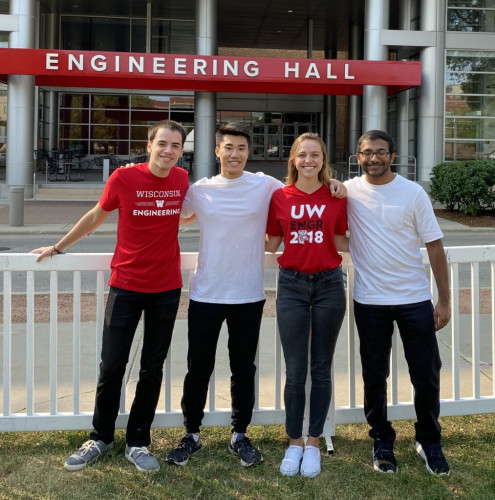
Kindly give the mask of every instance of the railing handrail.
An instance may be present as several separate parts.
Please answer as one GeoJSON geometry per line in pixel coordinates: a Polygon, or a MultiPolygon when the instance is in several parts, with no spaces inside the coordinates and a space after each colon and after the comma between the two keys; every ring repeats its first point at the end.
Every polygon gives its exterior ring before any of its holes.
{"type": "MultiPolygon", "coordinates": [[[[96,319],[92,325],[96,354],[100,350],[105,289],[104,274],[109,269],[112,253],[69,253],[37,263],[35,254],[0,254],[0,270],[3,274],[3,401],[0,423],[0,431],[71,429],[91,428],[91,411],[80,411],[79,400],[81,388],[80,364],[81,320],[81,275],[88,270],[96,274],[95,293],[97,297],[96,319]],[[60,412],[57,407],[58,331],[63,325],[58,323],[58,276],[59,272],[73,272],[74,318],[72,322],[73,406],[71,412],[60,412]],[[50,314],[48,351],[46,355],[49,368],[49,411],[41,413],[35,411],[36,389],[34,367],[35,352],[34,346],[39,324],[35,329],[35,277],[38,272],[50,273],[50,314]],[[19,274],[26,277],[26,325],[17,326],[14,334],[12,318],[12,285],[19,274]],[[25,378],[25,410],[11,411],[13,379],[25,378]],[[20,374],[12,359],[12,352],[18,350],[19,328],[25,328],[25,374],[20,374]]],[[[449,268],[453,313],[451,322],[443,334],[449,353],[443,364],[450,376],[443,374],[442,380],[447,379],[450,395],[442,400],[441,410],[443,415],[491,412],[495,406],[495,312],[495,245],[463,247],[447,247],[446,252],[449,268]],[[470,319],[460,312],[461,274],[466,272],[465,267],[470,269],[470,280],[470,319]],[[484,287],[490,289],[490,314],[479,315],[480,293],[484,287]],[[488,283],[480,287],[480,266],[489,266],[488,283]],[[462,343],[468,343],[468,356],[461,356],[462,343]],[[464,366],[466,357],[471,360],[470,369],[464,366]],[[467,378],[469,388],[461,389],[467,378]],[[487,364],[482,362],[482,357],[492,360],[487,364]]],[[[347,275],[347,314],[343,328],[346,332],[346,361],[340,382],[347,389],[346,403],[337,405],[333,400],[325,428],[327,440],[334,432],[335,424],[364,421],[359,388],[360,381],[356,331],[354,323],[352,298],[354,269],[349,255],[344,253],[342,266],[347,275]]],[[[268,341],[273,342],[274,396],[269,405],[261,408],[257,400],[253,418],[253,424],[283,423],[284,419],[282,400],[283,364],[280,343],[275,327],[268,341]]],[[[390,396],[389,415],[390,419],[415,418],[412,397],[402,401],[400,394],[399,371],[397,365],[399,343],[395,337],[392,354],[392,366],[389,389],[390,396]]],[[[172,350],[165,364],[164,373],[165,406],[158,410],[154,422],[154,426],[173,427],[182,425],[181,408],[174,408],[170,400],[172,366],[171,359],[175,354],[172,350]]],[[[215,378],[209,390],[212,394],[205,413],[204,425],[229,425],[230,411],[215,406],[215,378]]],[[[190,280],[197,261],[197,252],[182,252],[182,269],[189,273],[190,280]]],[[[127,414],[124,395],[116,427],[125,427],[127,414]]],[[[277,255],[265,254],[266,269],[277,269],[277,255]]],[[[85,366],[96,378],[98,364],[96,359],[91,366],[85,366]]],[[[429,272],[427,252],[422,248],[423,260],[429,272]]],[[[437,295],[432,279],[432,294],[437,295]]],[[[257,383],[257,397],[260,390],[259,377],[257,383]]]]}

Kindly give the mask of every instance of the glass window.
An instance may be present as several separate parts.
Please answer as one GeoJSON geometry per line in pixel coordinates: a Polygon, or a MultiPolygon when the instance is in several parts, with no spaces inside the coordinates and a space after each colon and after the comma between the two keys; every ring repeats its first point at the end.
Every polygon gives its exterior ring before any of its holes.
{"type": "Polygon", "coordinates": [[[446,64],[447,70],[460,72],[464,71],[469,72],[488,72],[490,71],[495,72],[495,60],[491,51],[448,51],[446,59],[446,64]]]}
{"type": "Polygon", "coordinates": [[[495,141],[486,141],[480,142],[476,141],[460,141],[454,142],[445,140],[445,160],[448,161],[467,160],[476,159],[478,160],[495,159],[495,141]]]}
{"type": "Polygon", "coordinates": [[[445,112],[446,116],[495,116],[495,94],[493,97],[489,96],[471,95],[446,95],[446,101],[445,112]]]}
{"type": "Polygon", "coordinates": [[[447,31],[478,32],[495,32],[495,0],[449,0],[447,14],[447,31]]]}
{"type": "Polygon", "coordinates": [[[495,142],[495,51],[447,51],[447,61],[445,103],[445,160],[468,159],[485,159],[494,155],[493,146],[495,142]]]}
{"type": "Polygon", "coordinates": [[[131,52],[137,52],[146,53],[146,21],[143,19],[131,19],[131,52]]]}
{"type": "Polygon", "coordinates": [[[193,54],[195,51],[195,26],[193,21],[163,20],[153,20],[152,29],[151,53],[193,54]]]}
{"type": "Polygon", "coordinates": [[[121,18],[86,17],[72,16],[62,16],[62,49],[69,50],[89,50],[104,51],[129,52],[130,48],[130,20],[121,18]]]}
{"type": "MultiPolygon", "coordinates": [[[[73,94],[60,92],[59,97],[59,149],[77,149],[90,154],[113,154],[127,157],[146,152],[148,127],[158,121],[170,118],[175,119],[187,129],[192,129],[194,125],[194,98],[190,96],[166,96],[94,94],[73,94]],[[171,114],[171,102],[175,103],[171,114]]],[[[40,115],[39,134],[40,140],[44,140],[45,123],[47,114],[46,107],[41,105],[45,100],[45,92],[40,92],[40,108],[44,112],[40,115]]]]}

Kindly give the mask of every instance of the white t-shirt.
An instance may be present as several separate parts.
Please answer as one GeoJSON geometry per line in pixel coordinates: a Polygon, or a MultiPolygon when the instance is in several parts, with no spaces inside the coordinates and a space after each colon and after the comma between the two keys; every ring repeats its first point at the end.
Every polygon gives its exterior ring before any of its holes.
{"type": "Polygon", "coordinates": [[[384,185],[373,185],[367,182],[364,175],[346,182],[348,222],[350,231],[350,252],[355,268],[354,300],[362,304],[393,305],[413,303],[431,299],[430,285],[424,267],[420,250],[422,242],[427,243],[443,238],[443,234],[435,217],[431,203],[424,189],[419,185],[396,174],[394,181],[384,185]]]}
{"type": "Polygon", "coordinates": [[[200,232],[198,263],[193,278],[189,297],[196,301],[214,303],[232,304],[257,302],[265,299],[264,286],[264,252],[266,227],[269,205],[273,192],[284,185],[281,182],[260,172],[256,173],[244,172],[238,179],[228,179],[219,175],[209,178],[200,179],[190,187],[183,202],[181,216],[187,218],[196,213],[198,220],[200,232]]]}

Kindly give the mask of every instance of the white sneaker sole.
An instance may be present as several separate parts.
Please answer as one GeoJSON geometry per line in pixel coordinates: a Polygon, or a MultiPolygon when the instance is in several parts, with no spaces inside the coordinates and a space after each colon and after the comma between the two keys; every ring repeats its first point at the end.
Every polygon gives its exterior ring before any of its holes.
{"type": "Polygon", "coordinates": [[[439,473],[432,470],[429,465],[427,459],[426,455],[420,443],[416,442],[416,451],[424,461],[427,471],[436,476],[446,476],[450,475],[450,470],[447,472],[441,472],[439,473]]]}

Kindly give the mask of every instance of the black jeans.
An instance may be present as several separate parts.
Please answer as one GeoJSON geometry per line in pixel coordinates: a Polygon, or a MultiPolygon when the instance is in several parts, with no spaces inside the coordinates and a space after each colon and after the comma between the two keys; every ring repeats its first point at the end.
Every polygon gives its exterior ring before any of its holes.
{"type": "Polygon", "coordinates": [[[89,438],[110,443],[114,440],[115,421],[118,414],[122,383],[134,335],[141,316],[144,311],[144,331],[140,365],[139,378],[127,425],[126,441],[129,446],[147,446],[151,443],[150,430],[159,397],[163,373],[163,366],[169,347],[180,299],[180,289],[156,293],[131,292],[111,286],[106,307],[103,332],[100,371],[97,387],[92,431],[89,438]]]}
{"type": "Polygon", "coordinates": [[[366,418],[371,428],[369,437],[391,440],[395,440],[395,432],[387,418],[387,379],[389,375],[389,369],[393,323],[397,323],[404,348],[405,357],[408,365],[411,382],[414,388],[414,402],[417,418],[415,426],[417,442],[424,444],[440,441],[441,429],[438,420],[440,409],[440,375],[441,363],[436,334],[434,329],[433,308],[431,301],[402,305],[365,305],[354,301],[355,318],[360,340],[360,349],[364,387],[364,409],[366,418]]]}
{"type": "Polygon", "coordinates": [[[308,368],[308,353],[310,353],[311,379],[309,423],[308,436],[318,437],[322,434],[331,400],[332,388],[331,370],[335,347],[345,313],[346,301],[342,270],[341,267],[312,274],[303,273],[293,270],[280,268],[276,308],[280,337],[283,349],[286,367],[286,379],[284,393],[286,417],[286,432],[290,438],[296,439],[302,436],[306,396],[306,383],[308,368]]]}
{"type": "Polygon", "coordinates": [[[255,359],[261,323],[263,308],[265,300],[253,303],[237,304],[220,304],[199,302],[190,300],[188,315],[188,353],[187,357],[188,371],[185,377],[182,401],[181,403],[186,431],[190,433],[199,432],[204,414],[209,380],[214,368],[217,343],[223,321],[226,320],[228,329],[228,346],[231,375],[231,389],[232,423],[234,432],[245,433],[251,420],[255,399],[255,374],[256,370],[255,359]]]}

